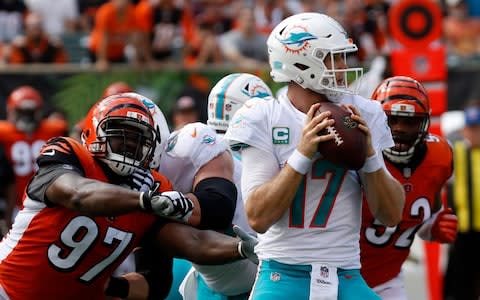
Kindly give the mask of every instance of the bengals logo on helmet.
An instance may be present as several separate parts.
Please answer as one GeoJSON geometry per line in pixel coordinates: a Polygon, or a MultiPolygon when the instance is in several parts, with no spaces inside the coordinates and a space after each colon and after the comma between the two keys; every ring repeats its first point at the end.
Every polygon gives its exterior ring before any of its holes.
{"type": "Polygon", "coordinates": [[[383,107],[384,111],[388,114],[411,116],[422,116],[429,115],[431,110],[427,92],[423,86],[416,80],[412,78],[404,76],[395,76],[384,80],[375,90],[372,95],[372,99],[380,101],[383,107]]]}
{"type": "Polygon", "coordinates": [[[110,96],[98,102],[90,111],[87,116],[84,130],[82,133],[82,139],[87,149],[95,156],[105,161],[112,170],[120,175],[125,176],[134,172],[137,167],[147,167],[150,162],[155,146],[156,130],[155,132],[153,118],[148,109],[141,101],[141,95],[133,93],[129,93],[110,96]],[[123,148],[117,149],[113,149],[112,144],[108,141],[114,138],[118,138],[124,142],[123,148]],[[127,146],[127,145],[135,142],[135,149],[126,149],[133,146],[127,146]]]}

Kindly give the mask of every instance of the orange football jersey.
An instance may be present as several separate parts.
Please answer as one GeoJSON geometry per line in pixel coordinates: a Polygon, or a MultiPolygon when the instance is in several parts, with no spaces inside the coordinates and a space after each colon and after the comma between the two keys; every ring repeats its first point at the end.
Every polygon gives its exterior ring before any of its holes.
{"type": "Polygon", "coordinates": [[[432,216],[436,197],[447,180],[451,175],[453,170],[452,151],[450,146],[446,140],[437,136],[429,135],[426,142],[427,148],[426,154],[422,162],[409,174],[408,170],[402,172],[385,159],[388,170],[404,187],[406,198],[402,220],[396,227],[385,227],[372,217],[365,200],[363,204],[363,209],[361,235],[360,239],[362,274],[368,285],[374,287],[394,278],[399,274],[402,265],[407,258],[415,235],[421,224],[432,216]]]}
{"type": "Polygon", "coordinates": [[[21,207],[22,198],[26,186],[28,182],[38,168],[36,163],[36,159],[40,152],[40,150],[47,140],[53,137],[59,136],[63,136],[69,131],[66,122],[59,120],[43,119],[36,130],[30,135],[18,130],[12,122],[4,121],[0,121],[0,144],[4,147],[7,158],[14,170],[15,178],[17,200],[17,206],[21,207]]]}
{"type": "MultiPolygon", "coordinates": [[[[154,215],[142,212],[136,212],[114,217],[91,216],[60,206],[32,199],[27,195],[12,228],[0,245],[0,284],[12,300],[43,299],[105,299],[104,288],[107,279],[133,249],[139,245],[142,239],[155,222],[161,220],[154,215]]],[[[64,163],[65,159],[59,161],[58,167],[83,170],[85,177],[108,182],[105,174],[98,163],[82,145],[70,138],[60,138],[48,142],[39,158],[39,163],[43,156],[52,162],[52,156],[59,155],[64,157],[69,154],[71,163],[64,163]]],[[[161,191],[173,190],[170,182],[162,175],[152,172],[156,181],[160,182],[161,191]]]]}

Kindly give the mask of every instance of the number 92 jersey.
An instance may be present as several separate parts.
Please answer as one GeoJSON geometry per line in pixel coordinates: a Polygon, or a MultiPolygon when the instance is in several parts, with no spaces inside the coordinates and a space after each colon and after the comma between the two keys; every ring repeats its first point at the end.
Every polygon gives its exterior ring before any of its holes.
{"type": "Polygon", "coordinates": [[[444,184],[451,175],[453,170],[452,154],[451,147],[445,139],[430,134],[426,139],[426,155],[420,163],[410,174],[405,174],[386,159],[386,165],[391,174],[403,185],[405,191],[406,199],[401,223],[394,227],[385,227],[373,218],[366,203],[363,208],[361,235],[361,251],[362,275],[370,287],[375,287],[397,276],[400,272],[402,265],[406,260],[416,232],[421,224],[431,217],[436,198],[444,184]]]}
{"type": "MultiPolygon", "coordinates": [[[[12,228],[0,244],[0,285],[11,299],[105,299],[104,288],[107,279],[134,248],[138,246],[145,235],[156,221],[162,221],[154,215],[141,212],[136,212],[114,217],[91,216],[52,203],[45,199],[44,193],[29,189],[24,199],[24,206],[18,214],[12,228]]],[[[107,177],[98,163],[82,145],[69,138],[56,138],[46,143],[37,161],[40,169],[49,167],[60,168],[66,172],[75,172],[87,178],[108,182],[107,177]]],[[[160,182],[161,191],[171,190],[171,183],[158,173],[152,172],[155,180],[160,182]]],[[[44,175],[43,184],[38,187],[45,190],[54,179],[44,172],[38,172],[44,175]]],[[[43,180],[39,177],[33,180],[43,180]]]]}

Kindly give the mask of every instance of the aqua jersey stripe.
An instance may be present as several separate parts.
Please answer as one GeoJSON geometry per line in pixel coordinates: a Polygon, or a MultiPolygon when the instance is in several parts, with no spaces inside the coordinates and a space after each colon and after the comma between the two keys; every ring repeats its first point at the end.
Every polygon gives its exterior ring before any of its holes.
{"type": "Polygon", "coordinates": [[[218,95],[218,97],[215,109],[216,119],[223,119],[224,107],[225,98],[226,92],[236,78],[237,78],[242,74],[237,74],[237,75],[229,77],[222,87],[221,91],[218,95]]]}

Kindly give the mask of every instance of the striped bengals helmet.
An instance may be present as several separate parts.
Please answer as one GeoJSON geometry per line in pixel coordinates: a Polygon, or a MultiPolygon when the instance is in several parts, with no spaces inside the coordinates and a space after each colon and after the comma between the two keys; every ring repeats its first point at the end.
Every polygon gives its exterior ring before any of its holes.
{"type": "MultiPolygon", "coordinates": [[[[410,138],[410,146],[408,150],[400,150],[394,146],[384,151],[388,158],[395,162],[407,162],[412,156],[416,145],[423,141],[427,135],[430,123],[430,116],[431,110],[428,95],[423,85],[416,80],[406,76],[396,76],[385,79],[373,92],[372,99],[380,101],[383,108],[389,119],[390,124],[392,117],[406,117],[420,119],[421,123],[419,130],[415,136],[410,138]]],[[[401,139],[405,143],[405,136],[391,132],[396,143],[401,139]]]]}
{"type": "Polygon", "coordinates": [[[155,137],[154,121],[148,107],[140,100],[142,96],[134,93],[125,93],[123,94],[118,94],[107,97],[96,103],[90,110],[85,121],[85,126],[82,132],[82,141],[91,154],[106,163],[111,170],[122,176],[127,176],[131,174],[138,168],[148,168],[151,161],[155,145],[155,137]]]}

